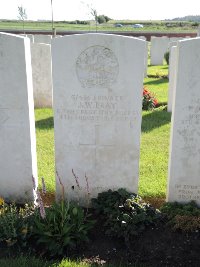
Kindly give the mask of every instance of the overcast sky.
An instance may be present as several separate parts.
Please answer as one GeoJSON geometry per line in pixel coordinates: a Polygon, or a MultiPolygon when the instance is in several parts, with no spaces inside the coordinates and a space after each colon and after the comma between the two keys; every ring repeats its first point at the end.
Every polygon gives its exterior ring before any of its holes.
{"type": "MultiPolygon", "coordinates": [[[[191,0],[187,1],[181,0],[169,0],[165,1],[159,0],[53,0],[54,20],[60,20],[91,19],[90,11],[92,7],[97,10],[98,15],[103,14],[108,16],[113,19],[148,20],[152,20],[169,19],[177,17],[181,17],[187,15],[200,15],[200,0],[191,0]]],[[[28,18],[36,20],[38,19],[51,20],[51,0],[0,0],[0,19],[17,19],[18,13],[18,6],[23,6],[26,10],[28,18]]]]}

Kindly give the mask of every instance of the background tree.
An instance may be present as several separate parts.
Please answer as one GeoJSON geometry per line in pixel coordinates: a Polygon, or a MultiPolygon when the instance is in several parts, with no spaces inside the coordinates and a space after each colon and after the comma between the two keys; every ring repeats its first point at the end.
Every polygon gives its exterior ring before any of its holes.
{"type": "Polygon", "coordinates": [[[107,16],[103,15],[99,15],[98,17],[97,15],[97,20],[99,24],[106,23],[110,20],[112,20],[107,16]]]}
{"type": "Polygon", "coordinates": [[[96,26],[96,31],[97,33],[97,29],[98,17],[96,9],[92,8],[91,9],[91,14],[94,18],[96,26]]]}
{"type": "Polygon", "coordinates": [[[18,12],[19,16],[18,14],[19,21],[20,19],[23,23],[23,31],[25,35],[24,26],[24,22],[27,18],[26,10],[22,7],[24,6],[18,6],[18,12]]]}

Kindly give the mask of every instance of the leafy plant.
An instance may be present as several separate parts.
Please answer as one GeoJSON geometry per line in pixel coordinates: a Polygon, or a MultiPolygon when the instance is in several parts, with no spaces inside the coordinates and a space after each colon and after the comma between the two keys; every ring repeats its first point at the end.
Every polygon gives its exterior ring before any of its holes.
{"type": "Polygon", "coordinates": [[[143,88],[143,99],[142,106],[143,110],[149,110],[153,109],[158,105],[158,101],[157,100],[152,93],[145,88],[143,88]]]}
{"type": "Polygon", "coordinates": [[[30,216],[33,212],[33,208],[27,204],[26,203],[24,207],[18,207],[14,204],[6,204],[1,198],[0,205],[0,243],[2,242],[3,243],[10,247],[12,246],[25,247],[29,238],[31,233],[30,220],[30,216]]]}
{"type": "Polygon", "coordinates": [[[171,203],[166,203],[161,207],[161,211],[166,215],[169,221],[168,224],[171,225],[173,230],[180,230],[184,232],[192,232],[200,229],[200,209],[194,201],[192,201],[186,204],[183,204],[175,202],[171,203]]]}
{"type": "Polygon", "coordinates": [[[167,64],[168,66],[169,64],[169,58],[170,54],[168,50],[164,55],[165,60],[167,64]]]}
{"type": "Polygon", "coordinates": [[[83,208],[74,203],[62,200],[61,202],[54,202],[51,207],[45,208],[45,218],[43,219],[40,215],[39,209],[36,210],[34,217],[33,232],[33,236],[37,244],[41,244],[45,254],[45,252],[50,253],[51,256],[56,256],[64,254],[67,250],[75,248],[83,243],[88,241],[88,234],[89,230],[93,227],[94,222],[88,218],[90,216],[85,214],[83,208]]]}
{"type": "Polygon", "coordinates": [[[144,202],[138,195],[129,193],[124,189],[120,189],[117,191],[113,191],[109,190],[106,192],[100,193],[96,199],[92,199],[92,206],[95,210],[98,215],[101,216],[106,236],[107,235],[124,239],[125,243],[129,244],[130,240],[141,233],[145,230],[147,226],[154,224],[160,215],[160,212],[152,207],[150,204],[144,202]]]}

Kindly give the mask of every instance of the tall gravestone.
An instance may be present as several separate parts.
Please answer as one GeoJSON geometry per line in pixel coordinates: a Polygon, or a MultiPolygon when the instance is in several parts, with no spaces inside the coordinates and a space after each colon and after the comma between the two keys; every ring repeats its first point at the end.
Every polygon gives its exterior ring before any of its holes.
{"type": "Polygon", "coordinates": [[[177,72],[175,98],[173,104],[171,137],[170,154],[168,181],[168,189],[167,200],[170,201],[187,202],[195,199],[199,205],[200,203],[200,181],[199,177],[200,171],[200,38],[195,38],[189,40],[179,41],[178,45],[177,64],[177,72]]]}
{"type": "Polygon", "coordinates": [[[17,36],[9,34],[0,33],[0,171],[0,196],[9,201],[23,202],[33,200],[34,195],[33,193],[32,174],[35,178],[37,183],[36,149],[35,134],[35,126],[33,100],[32,75],[31,67],[30,44],[30,40],[27,38],[17,36]]]}
{"type": "MultiPolygon", "coordinates": [[[[138,171],[141,124],[142,92],[145,50],[145,41],[133,38],[100,34],[85,34],[56,38],[52,43],[52,56],[53,78],[55,138],[56,171],[61,180],[70,199],[76,199],[77,191],[82,202],[85,203],[85,194],[89,190],[91,197],[95,197],[100,192],[111,189],[125,188],[130,191],[137,192],[138,188],[138,171]],[[76,185],[78,179],[80,187],[76,185]]],[[[61,194],[59,183],[57,181],[57,197],[61,194]]]]}
{"type": "Polygon", "coordinates": [[[31,52],[32,70],[33,82],[34,104],[35,108],[51,108],[52,106],[52,74],[51,53],[51,46],[46,44],[35,43],[31,43],[31,52]]]}
{"type": "Polygon", "coordinates": [[[168,112],[172,112],[172,109],[174,97],[176,85],[176,76],[177,58],[177,46],[172,46],[170,50],[169,67],[169,80],[168,93],[168,97],[167,110],[168,112]]]}

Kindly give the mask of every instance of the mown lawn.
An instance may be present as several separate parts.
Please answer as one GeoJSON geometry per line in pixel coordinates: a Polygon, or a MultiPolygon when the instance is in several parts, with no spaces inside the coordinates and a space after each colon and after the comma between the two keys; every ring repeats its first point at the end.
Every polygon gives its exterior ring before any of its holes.
{"type": "MultiPolygon", "coordinates": [[[[179,22],[174,22],[170,28],[166,26],[167,22],[157,21],[144,21],[122,20],[111,20],[107,23],[99,24],[96,26],[94,21],[88,20],[86,25],[74,22],[62,21],[54,21],[54,26],[57,31],[96,31],[122,31],[141,32],[141,36],[143,32],[186,32],[190,33],[192,32],[196,32],[198,25],[193,27],[191,22],[186,22],[181,27],[179,22]],[[141,23],[145,26],[142,28],[134,28],[133,25],[137,23],[141,23]],[[115,27],[115,24],[122,24],[122,27],[115,27]]],[[[24,25],[25,31],[32,30],[47,30],[51,31],[52,27],[52,21],[25,21],[24,25]]],[[[0,29],[3,30],[9,29],[14,29],[23,30],[23,25],[22,21],[18,20],[7,21],[3,20],[0,23],[0,29]]]]}

